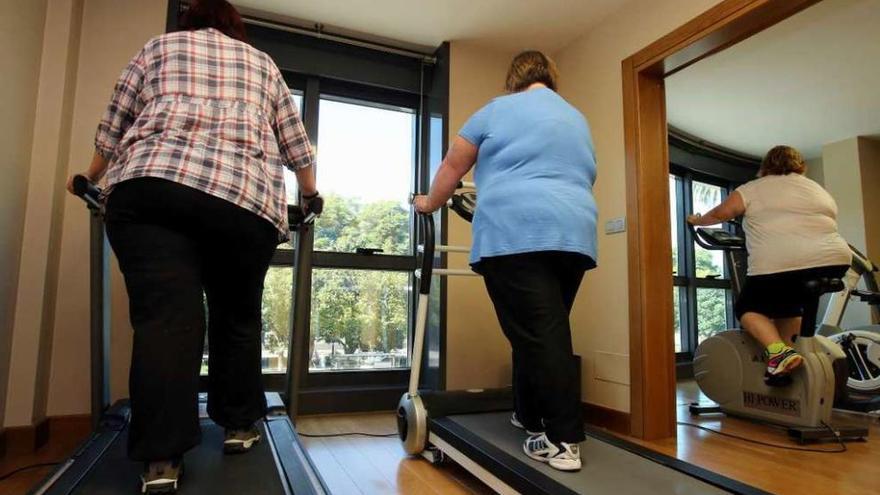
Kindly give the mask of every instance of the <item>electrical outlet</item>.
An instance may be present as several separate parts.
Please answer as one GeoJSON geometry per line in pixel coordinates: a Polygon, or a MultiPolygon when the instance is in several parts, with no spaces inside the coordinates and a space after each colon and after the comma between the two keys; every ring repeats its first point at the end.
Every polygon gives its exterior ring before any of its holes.
{"type": "Polygon", "coordinates": [[[624,232],[626,231],[626,217],[619,217],[606,221],[605,226],[605,234],[612,234],[624,232]]]}

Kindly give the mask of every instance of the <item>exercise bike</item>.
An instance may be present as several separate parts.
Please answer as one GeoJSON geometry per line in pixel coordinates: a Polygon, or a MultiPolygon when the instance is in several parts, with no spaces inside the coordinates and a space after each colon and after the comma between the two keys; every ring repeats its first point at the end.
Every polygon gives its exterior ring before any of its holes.
{"type": "MultiPolygon", "coordinates": [[[[690,405],[691,414],[723,413],[787,427],[789,435],[801,443],[826,440],[858,440],[868,437],[868,428],[858,425],[832,422],[832,411],[835,405],[846,402],[847,357],[840,345],[815,331],[820,296],[845,290],[844,282],[837,278],[821,278],[807,281],[804,288],[809,297],[804,309],[800,330],[793,347],[805,360],[800,369],[785,377],[767,382],[764,378],[765,365],[762,346],[743,330],[726,330],[706,339],[697,347],[693,360],[694,376],[702,392],[718,405],[712,406],[690,405]]],[[[738,297],[744,279],[747,256],[744,238],[720,228],[696,228],[689,226],[696,243],[705,249],[724,251],[729,265],[734,296],[738,297]]]]}
{"type": "MultiPolygon", "coordinates": [[[[880,324],[866,325],[841,330],[841,322],[851,300],[855,298],[870,306],[873,321],[880,321],[880,288],[875,275],[879,268],[866,256],[854,247],[850,246],[852,253],[852,265],[843,279],[845,287],[842,291],[832,294],[828,301],[818,332],[841,346],[847,357],[848,370],[847,389],[850,396],[862,397],[865,404],[870,397],[880,394],[880,324]],[[858,288],[860,281],[864,284],[866,291],[858,288]]],[[[880,409],[880,403],[870,404],[871,409],[858,409],[864,411],[880,409]]]]}

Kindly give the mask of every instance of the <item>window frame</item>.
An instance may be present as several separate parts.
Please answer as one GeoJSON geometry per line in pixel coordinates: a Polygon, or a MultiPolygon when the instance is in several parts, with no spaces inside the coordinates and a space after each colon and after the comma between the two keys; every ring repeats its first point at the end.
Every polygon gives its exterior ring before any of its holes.
{"type": "Polygon", "coordinates": [[[673,288],[682,287],[679,296],[679,313],[681,333],[681,350],[676,353],[676,362],[686,365],[691,362],[699,341],[697,305],[697,289],[721,289],[725,290],[727,328],[734,328],[736,324],[733,307],[732,285],[725,260],[722,265],[723,272],[720,278],[696,277],[696,251],[693,237],[684,219],[694,211],[692,190],[694,181],[722,188],[722,202],[739,184],[732,181],[714,176],[670,162],[669,176],[676,179],[676,195],[671,200],[670,207],[675,209],[680,220],[677,231],[678,249],[678,274],[672,277],[673,288]]]}
{"type": "MultiPolygon", "coordinates": [[[[398,91],[318,77],[310,77],[284,71],[286,82],[303,86],[292,85],[289,89],[302,91],[304,96],[303,117],[312,143],[318,142],[319,101],[325,97],[348,99],[379,106],[411,108],[416,116],[414,138],[418,141],[421,123],[419,116],[419,96],[398,91]]],[[[411,247],[408,255],[391,254],[364,254],[329,251],[311,251],[308,291],[311,300],[311,274],[317,269],[347,269],[351,270],[404,272],[408,274],[410,293],[414,293],[415,282],[414,271],[417,266],[417,230],[415,226],[415,215],[410,216],[411,247]]],[[[308,359],[293,359],[293,366],[300,367],[292,372],[301,374],[300,393],[314,394],[323,389],[348,389],[370,387],[390,387],[402,390],[409,376],[409,368],[365,370],[311,371],[308,367],[308,359]]],[[[277,249],[271,261],[271,266],[295,266],[298,250],[294,249],[277,249]]],[[[419,142],[415,143],[413,160],[414,166],[410,181],[415,181],[424,165],[419,156],[419,142]]],[[[408,344],[412,338],[416,308],[412,299],[408,303],[408,344]]],[[[311,303],[308,308],[301,309],[306,313],[301,317],[306,324],[307,332],[311,333],[311,303]]],[[[283,382],[266,377],[266,384],[280,385],[279,390],[284,389],[283,382]]],[[[316,173],[320,173],[320,163],[315,163],[316,173]]],[[[292,314],[291,325],[295,321],[292,314]]]]}

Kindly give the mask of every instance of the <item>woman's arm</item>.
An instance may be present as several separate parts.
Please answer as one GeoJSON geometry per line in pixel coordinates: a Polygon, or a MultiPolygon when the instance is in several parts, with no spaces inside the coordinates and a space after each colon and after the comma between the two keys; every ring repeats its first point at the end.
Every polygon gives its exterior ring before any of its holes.
{"type": "MultiPolygon", "coordinates": [[[[102,179],[107,169],[109,162],[109,160],[96,150],[90,165],[86,171],[81,174],[85,176],[92,182],[97,183],[102,179]]],[[[74,193],[73,188],[73,176],[70,176],[67,183],[67,190],[72,194],[74,193]]]]}
{"type": "Polygon", "coordinates": [[[294,171],[296,176],[298,185],[301,193],[305,196],[311,196],[317,193],[316,184],[316,180],[314,172],[314,166],[308,166],[303,168],[298,168],[294,171]]]}
{"type": "Polygon", "coordinates": [[[687,221],[691,224],[697,226],[705,226],[719,224],[733,219],[741,215],[745,212],[745,206],[742,197],[739,192],[734,191],[727,197],[725,201],[703,215],[697,214],[688,216],[687,221]]]}
{"type": "Polygon", "coordinates": [[[476,161],[478,153],[478,147],[458,135],[454,140],[452,145],[438,171],[433,181],[429,194],[414,197],[413,203],[418,212],[425,213],[430,213],[442,207],[453,194],[462,178],[472,167],[476,161]]]}

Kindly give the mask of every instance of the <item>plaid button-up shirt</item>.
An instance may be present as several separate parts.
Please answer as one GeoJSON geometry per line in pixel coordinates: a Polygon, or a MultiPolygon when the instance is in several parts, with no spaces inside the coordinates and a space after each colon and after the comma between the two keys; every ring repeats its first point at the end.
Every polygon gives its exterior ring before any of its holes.
{"type": "Polygon", "coordinates": [[[228,37],[214,29],[167,33],[150,40],[128,65],[116,84],[112,99],[98,127],[95,143],[97,152],[110,160],[107,176],[107,194],[118,183],[139,177],[153,177],[174,181],[231,202],[268,220],[279,229],[281,241],[288,237],[287,213],[283,166],[293,169],[311,166],[314,155],[296,106],[280,72],[269,56],[251,46],[228,37]]]}

